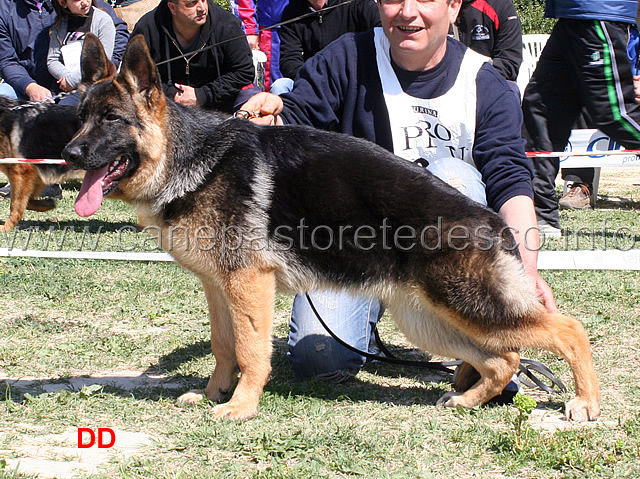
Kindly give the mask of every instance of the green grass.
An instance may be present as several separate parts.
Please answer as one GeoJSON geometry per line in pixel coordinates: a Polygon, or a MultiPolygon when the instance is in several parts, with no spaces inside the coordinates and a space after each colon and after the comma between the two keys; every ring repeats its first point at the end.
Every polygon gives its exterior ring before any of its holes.
{"type": "MultiPolygon", "coordinates": [[[[186,408],[175,406],[176,397],[189,388],[203,387],[215,364],[208,350],[208,323],[205,301],[196,278],[171,263],[163,263],[17,258],[0,258],[0,326],[0,375],[11,379],[0,383],[0,478],[35,477],[15,470],[14,460],[26,464],[31,456],[42,455],[62,463],[74,460],[77,450],[63,453],[40,443],[42,437],[84,427],[110,427],[119,431],[144,432],[154,441],[128,458],[118,454],[99,465],[96,473],[79,473],[78,477],[169,478],[358,478],[520,477],[525,478],[638,477],[640,473],[640,326],[637,309],[640,302],[640,272],[631,271],[542,271],[555,293],[560,309],[581,319],[589,333],[602,389],[603,417],[590,426],[571,424],[557,430],[544,427],[543,412],[555,417],[571,394],[551,397],[538,391],[524,390],[539,403],[531,418],[514,406],[488,406],[467,411],[434,407],[436,399],[451,388],[449,382],[427,370],[376,363],[368,364],[356,379],[340,385],[296,380],[286,360],[287,319],[292,297],[278,296],[274,342],[273,374],[260,403],[260,416],[243,424],[212,420],[210,403],[186,408]],[[115,382],[95,388],[82,387],[87,375],[110,373],[115,379],[127,377],[132,371],[162,378],[148,387],[127,387],[115,382]]],[[[45,213],[28,212],[19,234],[28,234],[28,228],[62,233],[67,226],[81,231],[88,226],[93,242],[102,226],[98,250],[151,250],[147,235],[133,230],[137,218],[130,208],[118,202],[105,202],[96,220],[79,219],[72,211],[72,198],[78,185],[70,185],[58,209],[45,213]],[[125,240],[117,237],[122,227],[129,231],[125,240]]],[[[630,240],[637,239],[640,229],[636,203],[602,203],[599,210],[563,213],[563,226],[572,231],[601,225],[606,217],[614,229],[627,225],[630,240]]],[[[387,317],[381,325],[383,339],[402,355],[417,355],[387,317]]],[[[566,364],[551,354],[526,350],[523,355],[545,362],[572,390],[573,384],[566,364]]],[[[609,197],[637,195],[637,186],[603,189],[609,197]]],[[[546,242],[545,249],[564,249],[564,239],[546,242]]],[[[584,232],[569,237],[582,239],[581,249],[592,249],[584,232]]],[[[8,201],[0,201],[0,219],[8,213],[8,201]]],[[[595,239],[613,238],[606,232],[595,239]]],[[[69,242],[62,249],[77,249],[69,242]]]]}

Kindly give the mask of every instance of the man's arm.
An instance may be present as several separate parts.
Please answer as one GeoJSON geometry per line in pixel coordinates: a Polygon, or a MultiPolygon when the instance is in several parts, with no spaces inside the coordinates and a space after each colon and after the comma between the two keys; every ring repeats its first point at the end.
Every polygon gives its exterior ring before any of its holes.
{"type": "Polygon", "coordinates": [[[522,27],[516,11],[511,0],[506,1],[502,0],[496,3],[499,20],[499,28],[496,30],[495,35],[493,51],[491,55],[493,59],[493,65],[503,76],[506,80],[516,81],[522,60],[522,27]]]}
{"type": "Polygon", "coordinates": [[[557,309],[552,291],[546,282],[539,274],[537,268],[538,251],[540,246],[539,235],[533,201],[529,196],[515,196],[504,203],[499,213],[514,234],[527,276],[535,282],[536,288],[541,300],[549,312],[556,313],[557,309]]]}
{"type": "MultiPolygon", "coordinates": [[[[298,30],[305,27],[298,22],[293,22],[282,26],[280,29],[280,61],[279,65],[282,75],[288,78],[295,79],[298,72],[304,63],[304,53],[302,43],[302,38],[298,30]]],[[[298,16],[298,12],[291,3],[283,12],[282,21],[284,22],[292,19],[298,16]]]]}
{"type": "MultiPolygon", "coordinates": [[[[239,20],[229,13],[224,11],[220,28],[220,36],[214,39],[215,43],[225,42],[218,46],[222,52],[223,58],[220,75],[212,81],[200,87],[195,89],[199,104],[204,107],[214,104],[224,104],[235,98],[242,88],[253,82],[255,72],[250,48],[243,35],[239,20]]],[[[212,71],[215,71],[216,65],[211,65],[212,71]]]]}
{"type": "Polygon", "coordinates": [[[259,31],[259,27],[256,12],[256,4],[255,0],[230,0],[230,8],[232,13],[239,18],[251,49],[258,49],[259,31]]]}
{"type": "Polygon", "coordinates": [[[478,104],[476,132],[473,150],[473,157],[486,185],[488,204],[501,215],[516,237],[526,273],[535,284],[541,299],[550,312],[557,311],[551,290],[537,272],[537,253],[539,246],[539,237],[535,212],[533,205],[533,190],[531,182],[533,171],[531,161],[524,154],[524,142],[520,135],[522,120],[519,98],[495,69],[486,65],[480,71],[477,78],[478,104]]]}
{"type": "Polygon", "coordinates": [[[9,19],[4,16],[7,12],[2,8],[0,20],[0,73],[5,81],[19,94],[23,95],[27,95],[26,90],[27,86],[35,81],[23,66],[19,63],[17,53],[9,32],[8,25],[4,22],[9,19]]]}
{"type": "Polygon", "coordinates": [[[96,6],[107,13],[113,21],[116,31],[113,52],[111,59],[115,66],[118,67],[120,63],[129,40],[129,31],[126,22],[117,16],[113,8],[103,0],[96,0],[96,6]]]}

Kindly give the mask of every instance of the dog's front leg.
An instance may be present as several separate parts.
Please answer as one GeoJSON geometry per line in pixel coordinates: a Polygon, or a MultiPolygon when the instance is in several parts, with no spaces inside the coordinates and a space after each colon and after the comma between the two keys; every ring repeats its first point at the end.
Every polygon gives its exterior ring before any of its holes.
{"type": "Polygon", "coordinates": [[[182,404],[194,404],[202,400],[205,396],[212,401],[219,401],[226,397],[233,386],[237,377],[238,368],[236,357],[234,339],[234,329],[228,306],[228,301],[224,293],[215,282],[207,278],[200,278],[203,286],[208,306],[210,322],[211,342],[211,349],[216,361],[215,369],[207,385],[206,389],[192,390],[179,397],[178,402],[182,404]]]}
{"type": "Polygon", "coordinates": [[[229,275],[224,284],[225,292],[229,302],[229,310],[233,325],[234,341],[237,364],[240,370],[241,377],[229,403],[219,405],[214,408],[214,416],[232,419],[246,419],[256,415],[259,399],[271,373],[272,329],[275,301],[276,284],[274,272],[256,268],[237,271],[229,275]]]}
{"type": "Polygon", "coordinates": [[[271,337],[275,295],[275,275],[273,271],[256,268],[249,268],[228,273],[223,279],[223,293],[226,298],[233,339],[233,349],[235,353],[235,363],[230,362],[227,353],[231,351],[229,341],[229,331],[225,331],[225,337],[218,336],[216,340],[221,340],[227,349],[221,358],[220,366],[222,370],[218,372],[218,365],[207,387],[206,392],[208,397],[217,397],[221,388],[226,385],[233,366],[234,373],[236,364],[240,371],[241,377],[230,401],[214,408],[215,417],[234,419],[247,419],[256,415],[259,400],[271,371],[271,356],[272,346],[271,337]]]}

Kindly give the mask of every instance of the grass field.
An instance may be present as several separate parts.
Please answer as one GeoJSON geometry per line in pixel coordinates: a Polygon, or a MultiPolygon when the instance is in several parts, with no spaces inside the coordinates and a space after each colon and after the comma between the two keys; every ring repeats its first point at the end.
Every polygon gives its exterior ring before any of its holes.
{"type": "MultiPolygon", "coordinates": [[[[571,395],[553,396],[526,388],[525,393],[538,403],[530,414],[525,401],[516,406],[487,406],[468,411],[434,407],[435,400],[451,387],[447,378],[422,369],[371,363],[353,380],[341,385],[296,381],[286,361],[287,320],[292,298],[280,295],[277,306],[272,377],[261,400],[259,417],[242,424],[214,420],[208,402],[184,409],[175,405],[175,398],[190,387],[203,387],[215,364],[208,347],[208,324],[205,301],[196,279],[172,263],[163,263],[27,258],[0,258],[0,454],[0,477],[247,478],[370,478],[519,477],[523,478],[640,477],[640,271],[544,271],[561,310],[581,319],[589,333],[602,388],[603,414],[599,421],[585,425],[560,421],[561,406],[571,395]],[[113,428],[117,444],[111,449],[77,448],[77,428],[113,428]]],[[[137,232],[133,210],[119,202],[107,202],[90,221],[76,216],[72,206],[78,184],[70,184],[58,209],[45,213],[28,213],[17,234],[0,235],[0,247],[116,251],[158,251],[145,233],[137,232]]],[[[640,169],[605,170],[601,186],[601,200],[596,211],[562,212],[566,238],[546,241],[544,249],[600,249],[605,245],[640,248],[640,169]]],[[[403,356],[419,357],[386,317],[381,326],[383,339],[403,356]]],[[[526,350],[523,356],[544,361],[572,390],[573,386],[566,363],[549,354],[526,350]]],[[[9,201],[0,201],[0,218],[7,217],[9,201]]]]}

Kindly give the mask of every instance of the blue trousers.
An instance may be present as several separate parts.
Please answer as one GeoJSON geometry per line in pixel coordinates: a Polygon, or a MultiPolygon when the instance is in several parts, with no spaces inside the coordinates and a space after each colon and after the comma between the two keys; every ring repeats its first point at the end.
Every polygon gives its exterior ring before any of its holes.
{"type": "MultiPolygon", "coordinates": [[[[331,381],[340,382],[355,376],[365,363],[366,358],[342,346],[329,335],[316,317],[304,295],[297,295],[294,301],[291,317],[288,344],[288,356],[295,374],[302,379],[314,378],[331,381]]],[[[314,291],[309,293],[313,303],[321,317],[333,332],[344,341],[360,350],[376,353],[375,343],[372,339],[372,329],[384,312],[384,306],[375,298],[356,296],[346,292],[314,291]]],[[[456,188],[467,196],[486,206],[485,186],[477,169],[463,161],[453,158],[444,158],[430,163],[428,169],[435,175],[456,188]]]]}

